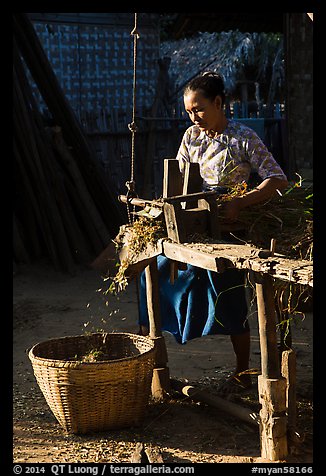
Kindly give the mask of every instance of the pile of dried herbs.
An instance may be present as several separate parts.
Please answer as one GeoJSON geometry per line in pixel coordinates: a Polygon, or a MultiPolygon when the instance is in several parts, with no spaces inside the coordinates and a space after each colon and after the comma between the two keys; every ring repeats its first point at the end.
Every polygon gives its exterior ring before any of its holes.
{"type": "MultiPolygon", "coordinates": [[[[313,196],[312,185],[303,186],[301,180],[286,188],[283,194],[262,203],[257,204],[242,210],[239,215],[239,222],[247,232],[247,241],[260,248],[269,249],[272,237],[276,239],[276,252],[283,254],[288,258],[313,261],[313,196]]],[[[221,204],[226,201],[242,195],[246,192],[246,184],[239,184],[220,200],[221,204]]],[[[220,217],[221,222],[223,222],[223,211],[220,217]]]]}
{"type": "MultiPolygon", "coordinates": [[[[150,244],[155,245],[159,239],[166,237],[166,230],[164,222],[160,218],[157,219],[141,216],[135,220],[132,225],[125,226],[122,230],[122,234],[126,233],[128,236],[128,252],[127,257],[117,264],[118,270],[114,277],[105,278],[111,280],[110,285],[106,292],[113,294],[124,291],[128,283],[126,272],[129,266],[133,264],[141,252],[145,251],[147,246],[150,244]]],[[[120,245],[120,241],[116,242],[117,250],[119,252],[120,245]]]]}
{"type": "Polygon", "coordinates": [[[108,356],[101,350],[96,348],[92,349],[89,350],[82,355],[80,355],[76,354],[73,358],[67,360],[74,361],[78,361],[83,363],[88,362],[97,362],[101,361],[108,360],[108,356]]]}
{"type": "MultiPolygon", "coordinates": [[[[239,221],[247,232],[246,242],[260,248],[269,249],[272,238],[276,239],[276,252],[283,254],[286,258],[313,261],[313,192],[312,185],[303,185],[301,179],[290,186],[281,194],[267,201],[247,208],[240,212],[239,221]]],[[[304,316],[305,312],[311,307],[312,297],[312,289],[302,285],[278,280],[275,284],[275,302],[285,319],[278,325],[287,329],[291,320],[296,316],[304,316]]],[[[246,183],[238,185],[228,194],[221,197],[220,204],[247,192],[246,183]]],[[[223,208],[221,205],[221,214],[219,218],[223,223],[223,208]]]]}

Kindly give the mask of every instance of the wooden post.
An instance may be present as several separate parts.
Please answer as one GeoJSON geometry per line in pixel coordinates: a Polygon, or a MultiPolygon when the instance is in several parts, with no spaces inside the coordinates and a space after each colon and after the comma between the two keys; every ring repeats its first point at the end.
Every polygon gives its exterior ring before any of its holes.
{"type": "Polygon", "coordinates": [[[281,376],[277,345],[276,326],[276,314],[274,297],[273,281],[271,275],[255,273],[258,315],[259,331],[261,354],[261,365],[262,373],[258,378],[259,401],[261,402],[260,421],[261,457],[274,461],[283,459],[288,455],[287,434],[286,407],[286,380],[281,376]]]}
{"type": "Polygon", "coordinates": [[[259,330],[260,340],[262,373],[263,377],[272,378],[279,378],[280,374],[280,369],[277,345],[276,324],[276,315],[274,297],[274,293],[272,277],[267,274],[261,274],[255,273],[257,301],[259,330]]]}
{"type": "Polygon", "coordinates": [[[147,304],[149,320],[149,336],[154,341],[155,351],[155,364],[153,372],[152,389],[152,395],[155,400],[161,400],[164,398],[165,392],[168,392],[170,387],[169,376],[169,370],[166,365],[168,360],[166,347],[164,338],[162,335],[160,314],[159,291],[159,287],[157,263],[156,257],[145,269],[146,283],[147,304]]]}
{"type": "Polygon", "coordinates": [[[258,379],[259,400],[261,404],[260,417],[260,431],[261,453],[261,457],[274,461],[282,460],[288,455],[287,434],[287,421],[285,413],[286,407],[285,394],[286,384],[286,380],[282,378],[276,379],[266,378],[259,374],[258,379]]]}
{"type": "Polygon", "coordinates": [[[164,159],[164,163],[163,186],[163,199],[168,197],[182,194],[183,188],[183,178],[179,168],[179,162],[175,159],[164,159]]]}

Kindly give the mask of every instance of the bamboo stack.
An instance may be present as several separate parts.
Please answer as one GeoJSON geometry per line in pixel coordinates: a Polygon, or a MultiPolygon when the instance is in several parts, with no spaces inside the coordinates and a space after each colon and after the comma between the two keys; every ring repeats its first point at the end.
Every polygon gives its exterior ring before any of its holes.
{"type": "Polygon", "coordinates": [[[24,13],[14,13],[14,42],[13,81],[14,167],[16,191],[15,196],[13,228],[14,232],[14,263],[25,263],[47,256],[56,269],[75,273],[76,263],[88,264],[103,250],[118,232],[121,224],[126,222],[125,210],[112,192],[115,188],[108,181],[81,127],[64,95],[40,43],[32,25],[24,13]],[[33,95],[26,72],[26,66],[31,74],[53,119],[53,126],[46,125],[33,95]]]}

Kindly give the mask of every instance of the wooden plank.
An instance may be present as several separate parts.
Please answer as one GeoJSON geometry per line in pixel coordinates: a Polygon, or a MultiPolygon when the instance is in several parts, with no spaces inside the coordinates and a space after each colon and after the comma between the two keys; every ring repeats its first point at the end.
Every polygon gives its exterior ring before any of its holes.
{"type": "Polygon", "coordinates": [[[179,261],[185,263],[191,264],[206,269],[213,271],[219,271],[214,255],[208,254],[203,252],[196,249],[189,248],[181,244],[164,241],[163,244],[163,251],[165,256],[173,260],[179,261]]]}
{"type": "Polygon", "coordinates": [[[181,207],[181,203],[169,204],[171,203],[164,203],[164,214],[167,231],[168,238],[174,242],[181,243],[186,241],[186,229],[184,221],[182,219],[184,211],[181,207]]]}
{"type": "Polygon", "coordinates": [[[119,251],[119,258],[120,262],[126,260],[131,263],[135,264],[143,262],[155,257],[163,253],[163,244],[162,240],[158,240],[155,244],[148,244],[146,248],[140,254],[136,255],[131,251],[128,245],[130,239],[130,235],[129,230],[130,225],[123,225],[120,229],[120,231],[114,241],[122,245],[119,251]]]}
{"type": "Polygon", "coordinates": [[[275,278],[300,284],[313,286],[313,265],[310,261],[288,259],[281,256],[275,255],[269,258],[260,258],[264,251],[249,245],[228,244],[215,242],[211,239],[209,243],[184,243],[180,244],[176,243],[163,242],[163,247],[164,253],[167,257],[191,264],[200,266],[213,271],[219,271],[226,267],[235,267],[238,269],[246,269],[269,274],[275,278]]]}
{"type": "Polygon", "coordinates": [[[200,174],[200,167],[199,163],[187,162],[185,165],[184,180],[183,185],[183,189],[182,191],[183,195],[186,195],[199,192],[202,192],[203,186],[203,180],[200,174]]]}
{"type": "Polygon", "coordinates": [[[163,180],[163,198],[175,195],[180,195],[182,192],[182,188],[183,180],[182,175],[179,168],[179,162],[175,159],[164,159],[163,180]]]}
{"type": "MultiPolygon", "coordinates": [[[[281,256],[275,255],[269,258],[260,258],[262,251],[268,251],[256,248],[249,245],[241,245],[216,242],[212,240],[208,243],[177,243],[164,240],[159,241],[159,250],[150,245],[147,251],[135,258],[134,262],[138,262],[142,260],[162,253],[167,257],[173,260],[201,267],[212,271],[221,272],[227,267],[232,267],[266,273],[278,279],[298,284],[313,286],[313,264],[309,261],[288,259],[281,256]]],[[[127,247],[127,239],[125,243],[127,247]]]]}
{"type": "MultiPolygon", "coordinates": [[[[202,192],[203,186],[203,180],[200,174],[200,168],[199,163],[186,162],[185,166],[184,177],[182,195],[188,195],[194,193],[202,192]]],[[[185,209],[196,208],[198,205],[198,200],[187,200],[185,203],[185,209]]]]}

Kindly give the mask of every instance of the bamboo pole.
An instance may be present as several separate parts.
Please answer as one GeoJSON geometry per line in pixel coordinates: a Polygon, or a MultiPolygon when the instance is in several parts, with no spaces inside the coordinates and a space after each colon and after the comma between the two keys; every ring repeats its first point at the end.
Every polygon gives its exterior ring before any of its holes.
{"type": "Polygon", "coordinates": [[[72,148],[78,159],[78,163],[83,174],[87,179],[93,195],[93,199],[105,220],[111,234],[116,235],[119,227],[123,222],[125,218],[125,214],[112,192],[114,189],[113,184],[107,184],[108,176],[104,181],[104,175],[96,158],[94,152],[91,148],[73,111],[63,93],[59,83],[54,73],[33,27],[25,13],[14,13],[14,34],[19,46],[22,55],[44,100],[47,104],[57,124],[61,126],[66,140],[72,148]],[[110,207],[110,212],[109,217],[107,211],[110,207]]]}
{"type": "MultiPolygon", "coordinates": [[[[51,259],[57,268],[62,266],[72,272],[74,271],[74,260],[87,262],[91,261],[88,248],[93,247],[97,255],[110,240],[110,230],[103,221],[91,194],[88,205],[84,199],[82,207],[71,193],[71,189],[76,187],[74,183],[79,171],[80,180],[76,180],[78,187],[83,179],[79,161],[77,166],[73,157],[72,161],[75,165],[72,181],[68,178],[66,168],[62,169],[59,161],[60,155],[54,156],[53,143],[46,137],[41,117],[24,70],[15,37],[14,42],[14,73],[15,93],[18,98],[15,104],[15,128],[17,132],[16,137],[20,143],[24,142],[24,146],[20,147],[24,156],[28,153],[29,160],[28,164],[32,172],[31,176],[33,187],[36,192],[36,201],[40,203],[42,209],[46,207],[46,212],[41,212],[43,216],[40,222],[46,237],[46,243],[49,248],[51,259]],[[86,233],[84,237],[76,217],[84,218],[82,226],[86,233]],[[91,247],[86,243],[87,239],[91,239],[91,247]],[[56,226],[60,218],[63,225],[56,226]],[[70,247],[73,253],[69,256],[70,247]],[[85,215],[85,208],[89,213],[85,215]],[[65,188],[68,183],[69,189],[65,188]],[[75,209],[71,208],[74,203],[75,209]]],[[[108,207],[111,212],[106,214],[106,222],[110,221],[110,229],[115,226],[112,217],[112,207],[108,207]]],[[[30,60],[38,71],[43,69],[37,66],[37,56],[32,56],[30,60]]],[[[94,190],[90,189],[92,194],[98,195],[98,186],[94,190]]],[[[88,182],[93,174],[86,174],[88,182]]],[[[50,95],[52,100],[56,103],[55,98],[50,95]]],[[[24,45],[30,55],[30,50],[24,45]]],[[[102,210],[105,204],[101,203],[102,210]]],[[[45,82],[48,78],[42,78],[45,82]]],[[[83,190],[87,190],[86,184],[83,190]]],[[[27,33],[23,31],[22,35],[27,33]]],[[[29,38],[28,34],[25,38],[29,38]]]]}
{"type": "Polygon", "coordinates": [[[45,165],[48,169],[48,176],[51,177],[56,193],[56,199],[61,210],[64,222],[73,251],[78,261],[88,264],[91,259],[89,251],[90,247],[87,244],[87,239],[91,241],[91,245],[97,254],[102,250],[103,246],[107,244],[109,237],[109,232],[102,220],[83,180],[74,158],[70,153],[61,134],[50,134],[44,129],[40,115],[35,102],[31,96],[31,102],[33,105],[36,122],[38,126],[38,132],[40,148],[43,152],[42,156],[45,161],[45,165]],[[85,217],[81,224],[82,230],[76,217],[85,217]],[[85,239],[82,229],[85,230],[85,239]],[[83,213],[85,209],[87,213],[83,213]],[[72,205],[75,205],[74,210],[72,205]]]}
{"type": "MultiPolygon", "coordinates": [[[[70,273],[74,273],[75,269],[74,261],[68,244],[65,230],[59,210],[56,203],[51,194],[51,186],[45,172],[45,165],[46,155],[42,157],[33,115],[31,114],[30,105],[26,101],[26,95],[24,96],[19,83],[19,73],[22,74],[22,69],[16,60],[14,70],[14,107],[16,107],[17,114],[21,116],[21,127],[16,137],[25,137],[25,143],[29,144],[29,149],[31,152],[32,160],[30,163],[33,174],[33,181],[39,192],[39,200],[42,204],[43,216],[48,221],[51,232],[56,238],[52,242],[51,247],[52,255],[55,259],[57,265],[61,263],[70,273]]],[[[16,54],[14,59],[18,60],[18,54],[16,54]]],[[[18,119],[16,115],[16,121],[15,125],[17,126],[18,119]]]]}
{"type": "Polygon", "coordinates": [[[207,390],[199,389],[192,385],[188,385],[176,379],[170,379],[172,389],[189,397],[193,400],[200,402],[205,403],[221,410],[221,411],[226,412],[231,415],[242,420],[243,421],[252,425],[259,426],[259,415],[249,409],[224,399],[216,395],[210,394],[207,390]]]}
{"type": "Polygon", "coordinates": [[[109,232],[88,190],[83,177],[79,169],[73,156],[67,146],[63,137],[62,130],[59,126],[57,126],[51,129],[51,137],[55,148],[59,156],[60,160],[64,165],[71,178],[72,181],[76,189],[81,205],[87,212],[97,234],[103,244],[108,244],[109,232]]]}

